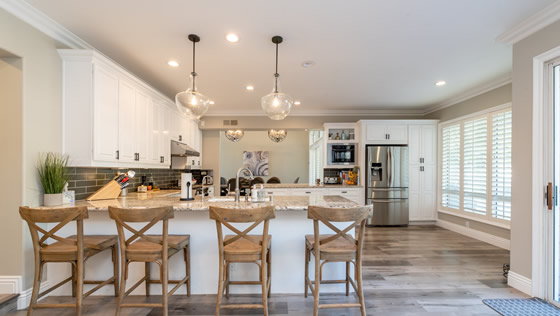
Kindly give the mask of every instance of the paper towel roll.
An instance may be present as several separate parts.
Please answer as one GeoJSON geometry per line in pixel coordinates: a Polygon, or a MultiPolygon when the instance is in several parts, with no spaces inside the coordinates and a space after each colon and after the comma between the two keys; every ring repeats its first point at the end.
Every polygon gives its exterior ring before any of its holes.
{"type": "Polygon", "coordinates": [[[192,179],[192,173],[182,173],[181,176],[181,196],[180,200],[185,201],[195,200],[194,199],[192,193],[192,184],[193,186],[192,179]]]}

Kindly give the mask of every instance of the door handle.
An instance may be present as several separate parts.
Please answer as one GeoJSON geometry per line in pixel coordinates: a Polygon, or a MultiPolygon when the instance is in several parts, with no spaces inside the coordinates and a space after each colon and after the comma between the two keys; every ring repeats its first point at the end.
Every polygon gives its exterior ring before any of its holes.
{"type": "Polygon", "coordinates": [[[552,210],[553,206],[553,187],[551,182],[550,181],[547,185],[546,190],[546,196],[547,206],[548,210],[552,210]]]}

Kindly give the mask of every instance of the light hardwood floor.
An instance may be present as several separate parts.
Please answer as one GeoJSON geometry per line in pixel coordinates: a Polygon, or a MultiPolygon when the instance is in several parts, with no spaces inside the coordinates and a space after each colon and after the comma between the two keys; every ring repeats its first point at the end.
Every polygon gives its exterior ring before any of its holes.
{"type": "MultiPolygon", "coordinates": [[[[506,281],[502,274],[502,265],[509,262],[509,251],[464,236],[438,227],[431,226],[412,226],[404,228],[368,228],[366,235],[364,265],[364,285],[367,315],[498,315],[494,311],[484,305],[481,299],[490,298],[526,298],[524,294],[506,285],[506,281]]],[[[185,296],[174,296],[170,298],[170,315],[213,315],[216,295],[194,295],[189,298],[185,296]]],[[[313,299],[311,294],[306,300],[302,295],[273,295],[270,300],[269,309],[271,315],[311,315],[313,310],[313,299]]],[[[91,297],[85,299],[85,315],[113,315],[115,306],[115,297],[91,297]]],[[[161,315],[161,309],[144,309],[123,310],[122,315],[154,316],[161,315]]],[[[355,296],[334,295],[324,294],[321,298],[321,303],[343,302],[356,300],[355,296]]],[[[359,309],[344,309],[342,310],[322,310],[319,315],[359,315],[359,309]]],[[[230,311],[224,310],[222,315],[262,315],[262,310],[244,310],[230,311]]],[[[231,297],[232,302],[252,302],[260,300],[260,295],[251,296],[231,297]]],[[[56,316],[73,315],[73,311],[69,309],[58,310],[56,316]]],[[[68,301],[68,297],[48,297],[45,301],[68,301]]],[[[53,311],[37,310],[34,315],[52,315],[53,311]]],[[[25,316],[24,311],[8,313],[12,316],[25,316]]],[[[147,300],[158,302],[162,298],[154,296],[147,300]]],[[[130,297],[135,300],[146,301],[146,297],[130,297]]]]}

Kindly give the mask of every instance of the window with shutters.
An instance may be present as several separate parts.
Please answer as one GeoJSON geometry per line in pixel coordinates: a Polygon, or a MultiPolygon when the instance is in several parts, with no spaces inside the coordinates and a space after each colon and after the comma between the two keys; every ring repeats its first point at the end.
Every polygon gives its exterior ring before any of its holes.
{"type": "Polygon", "coordinates": [[[495,222],[511,220],[511,159],[512,137],[512,113],[510,107],[501,107],[487,111],[483,114],[476,114],[454,120],[450,122],[445,122],[440,125],[440,206],[442,210],[446,210],[495,222]]]}
{"type": "Polygon", "coordinates": [[[492,115],[492,173],[491,177],[492,181],[492,217],[509,220],[511,219],[511,175],[512,143],[512,112],[510,110],[492,115]]]}
{"type": "Polygon", "coordinates": [[[456,124],[442,128],[442,164],[441,177],[442,199],[442,206],[453,209],[460,209],[460,124],[456,124]]]}

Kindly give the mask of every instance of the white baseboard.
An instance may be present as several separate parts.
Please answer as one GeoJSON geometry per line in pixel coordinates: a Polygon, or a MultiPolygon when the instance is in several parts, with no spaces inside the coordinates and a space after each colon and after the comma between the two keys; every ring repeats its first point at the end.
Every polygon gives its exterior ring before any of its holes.
{"type": "Polygon", "coordinates": [[[505,249],[510,250],[510,240],[496,236],[483,232],[470,228],[445,221],[438,219],[436,223],[437,226],[465,235],[473,238],[493,245],[505,249]]]}
{"type": "Polygon", "coordinates": [[[434,220],[417,220],[411,219],[409,222],[409,226],[426,225],[435,225],[436,223],[436,221],[434,220]]]}
{"type": "MultiPolygon", "coordinates": [[[[21,294],[18,298],[17,305],[18,310],[27,308],[30,302],[32,293],[32,288],[26,290],[22,290],[22,276],[0,276],[0,294],[21,294]]],[[[41,282],[40,292],[42,292],[50,287],[48,281],[41,282]]]]}
{"type": "Polygon", "coordinates": [[[532,296],[532,280],[510,270],[508,274],[508,285],[528,295],[532,296]]]}

